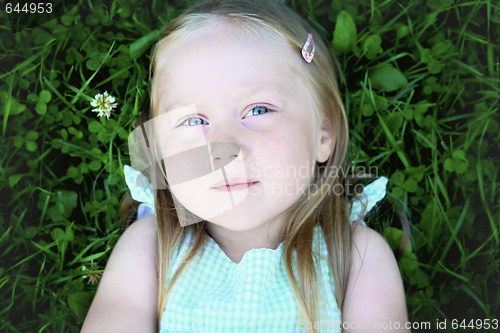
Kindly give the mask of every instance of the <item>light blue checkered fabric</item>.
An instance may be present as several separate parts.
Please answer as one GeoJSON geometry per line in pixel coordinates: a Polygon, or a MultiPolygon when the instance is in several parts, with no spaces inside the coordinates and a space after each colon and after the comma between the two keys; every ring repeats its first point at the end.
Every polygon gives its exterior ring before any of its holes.
{"type": "MultiPolygon", "coordinates": [[[[284,242],[276,250],[263,248],[247,251],[238,265],[231,261],[211,237],[207,236],[203,253],[187,266],[175,283],[169,297],[161,322],[160,333],[196,332],[211,332],[215,333],[234,332],[306,332],[305,323],[299,319],[299,309],[296,303],[291,285],[286,274],[284,256],[284,242]]],[[[323,325],[322,332],[339,332],[340,311],[335,300],[335,290],[332,273],[328,267],[326,247],[320,227],[315,227],[313,249],[316,254],[315,259],[317,269],[322,309],[318,323],[323,325]]],[[[191,247],[193,239],[187,236],[179,248],[179,252],[174,260],[172,269],[167,277],[169,282],[174,270],[179,266],[191,247]]]]}

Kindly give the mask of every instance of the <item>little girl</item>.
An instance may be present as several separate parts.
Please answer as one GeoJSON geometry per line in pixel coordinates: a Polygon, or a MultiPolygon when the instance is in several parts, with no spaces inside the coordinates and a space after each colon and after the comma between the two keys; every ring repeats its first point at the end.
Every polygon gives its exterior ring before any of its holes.
{"type": "MultiPolygon", "coordinates": [[[[404,292],[398,268],[390,248],[377,233],[357,222],[351,225],[352,207],[341,190],[345,188],[341,174],[348,138],[346,115],[337,85],[333,57],[329,48],[309,24],[282,4],[263,0],[211,0],[200,3],[169,24],[154,49],[151,70],[151,103],[150,120],[135,130],[129,141],[133,169],[126,168],[125,173],[134,198],[142,202],[139,218],[149,206],[154,214],[139,219],[126,230],[112,253],[83,327],[84,332],[321,332],[397,330],[408,331],[404,292]],[[151,186],[140,171],[150,175],[151,186]]],[[[381,178],[375,185],[385,186],[386,180],[381,178]]]]}

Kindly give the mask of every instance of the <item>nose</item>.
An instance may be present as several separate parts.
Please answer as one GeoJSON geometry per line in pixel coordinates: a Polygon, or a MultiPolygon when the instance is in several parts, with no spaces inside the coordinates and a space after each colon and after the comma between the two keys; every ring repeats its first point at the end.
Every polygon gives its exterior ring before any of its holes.
{"type": "Polygon", "coordinates": [[[210,156],[213,162],[213,166],[214,170],[222,168],[228,164],[236,158],[237,158],[240,153],[240,147],[236,143],[230,142],[208,142],[210,156]]]}
{"type": "Polygon", "coordinates": [[[244,158],[248,151],[245,128],[241,126],[238,122],[226,118],[225,121],[220,121],[212,123],[208,132],[205,132],[205,139],[208,145],[211,159],[215,170],[220,168],[229,163],[238,157],[244,158]]]}

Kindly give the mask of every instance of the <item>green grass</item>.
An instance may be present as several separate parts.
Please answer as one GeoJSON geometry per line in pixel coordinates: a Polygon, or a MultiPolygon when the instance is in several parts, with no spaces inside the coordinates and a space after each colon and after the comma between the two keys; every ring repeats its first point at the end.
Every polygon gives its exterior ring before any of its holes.
{"type": "MultiPolygon", "coordinates": [[[[499,59],[500,49],[500,2],[484,0],[466,1],[344,1],[297,0],[288,2],[312,22],[336,50],[344,75],[342,89],[351,128],[350,159],[354,166],[377,166],[380,175],[389,176],[389,197],[379,210],[379,216],[369,215],[370,223],[395,247],[400,243],[402,226],[389,212],[392,205],[404,208],[411,221],[411,241],[398,263],[405,283],[410,320],[432,322],[448,320],[447,331],[452,331],[451,320],[498,318],[500,311],[499,245],[500,201],[498,172],[500,136],[498,110],[500,91],[499,59]]],[[[50,21],[14,32],[3,9],[0,15],[0,190],[1,194],[0,237],[0,332],[77,332],[97,287],[82,276],[100,272],[121,232],[118,214],[120,199],[126,191],[122,171],[123,165],[129,163],[127,138],[138,117],[147,106],[149,50],[164,25],[178,14],[189,2],[140,1],[132,6],[125,0],[99,2],[88,0],[62,11],[50,21]],[[117,98],[118,106],[109,120],[97,118],[89,103],[95,95],[106,91],[117,98]]],[[[455,331],[477,331],[470,326],[455,331]]],[[[26,14],[19,22],[26,24],[26,14]]]]}

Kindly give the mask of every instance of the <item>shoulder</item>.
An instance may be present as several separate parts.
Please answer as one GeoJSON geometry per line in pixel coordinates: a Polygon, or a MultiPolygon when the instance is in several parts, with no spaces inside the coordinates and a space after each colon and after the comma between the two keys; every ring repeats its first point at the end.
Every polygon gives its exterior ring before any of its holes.
{"type": "Polygon", "coordinates": [[[371,256],[376,255],[382,259],[386,259],[388,260],[393,258],[392,251],[387,243],[383,237],[378,233],[372,229],[368,227],[364,226],[360,224],[354,230],[352,240],[352,257],[353,263],[360,263],[356,260],[363,259],[368,259],[367,255],[371,257],[371,256]]]}
{"type": "Polygon", "coordinates": [[[155,330],[157,317],[156,310],[157,305],[156,250],[156,222],[154,217],[146,217],[131,224],[118,241],[112,253],[106,266],[95,297],[92,303],[83,326],[82,332],[104,331],[109,332],[146,332],[155,330]]]}
{"type": "Polygon", "coordinates": [[[115,248],[113,252],[123,250],[135,252],[136,251],[155,251],[156,247],[156,218],[153,216],[148,216],[136,221],[129,226],[122,235],[115,248]],[[128,248],[129,245],[133,247],[128,248]]]}
{"type": "Polygon", "coordinates": [[[156,251],[156,219],[152,216],[148,216],[134,222],[126,229],[118,241],[114,248],[111,256],[108,262],[105,272],[109,272],[113,269],[125,268],[125,266],[136,265],[150,265],[155,263],[156,251]]]}
{"type": "MultiPolygon", "coordinates": [[[[372,323],[381,325],[380,330],[387,330],[387,325],[398,322],[402,329],[407,319],[407,314],[404,289],[398,266],[392,251],[384,238],[372,229],[359,225],[354,229],[351,251],[351,266],[343,308],[343,321],[354,325],[364,323],[372,323]]],[[[358,327],[354,330],[368,332],[377,331],[377,327],[358,327]]]]}

